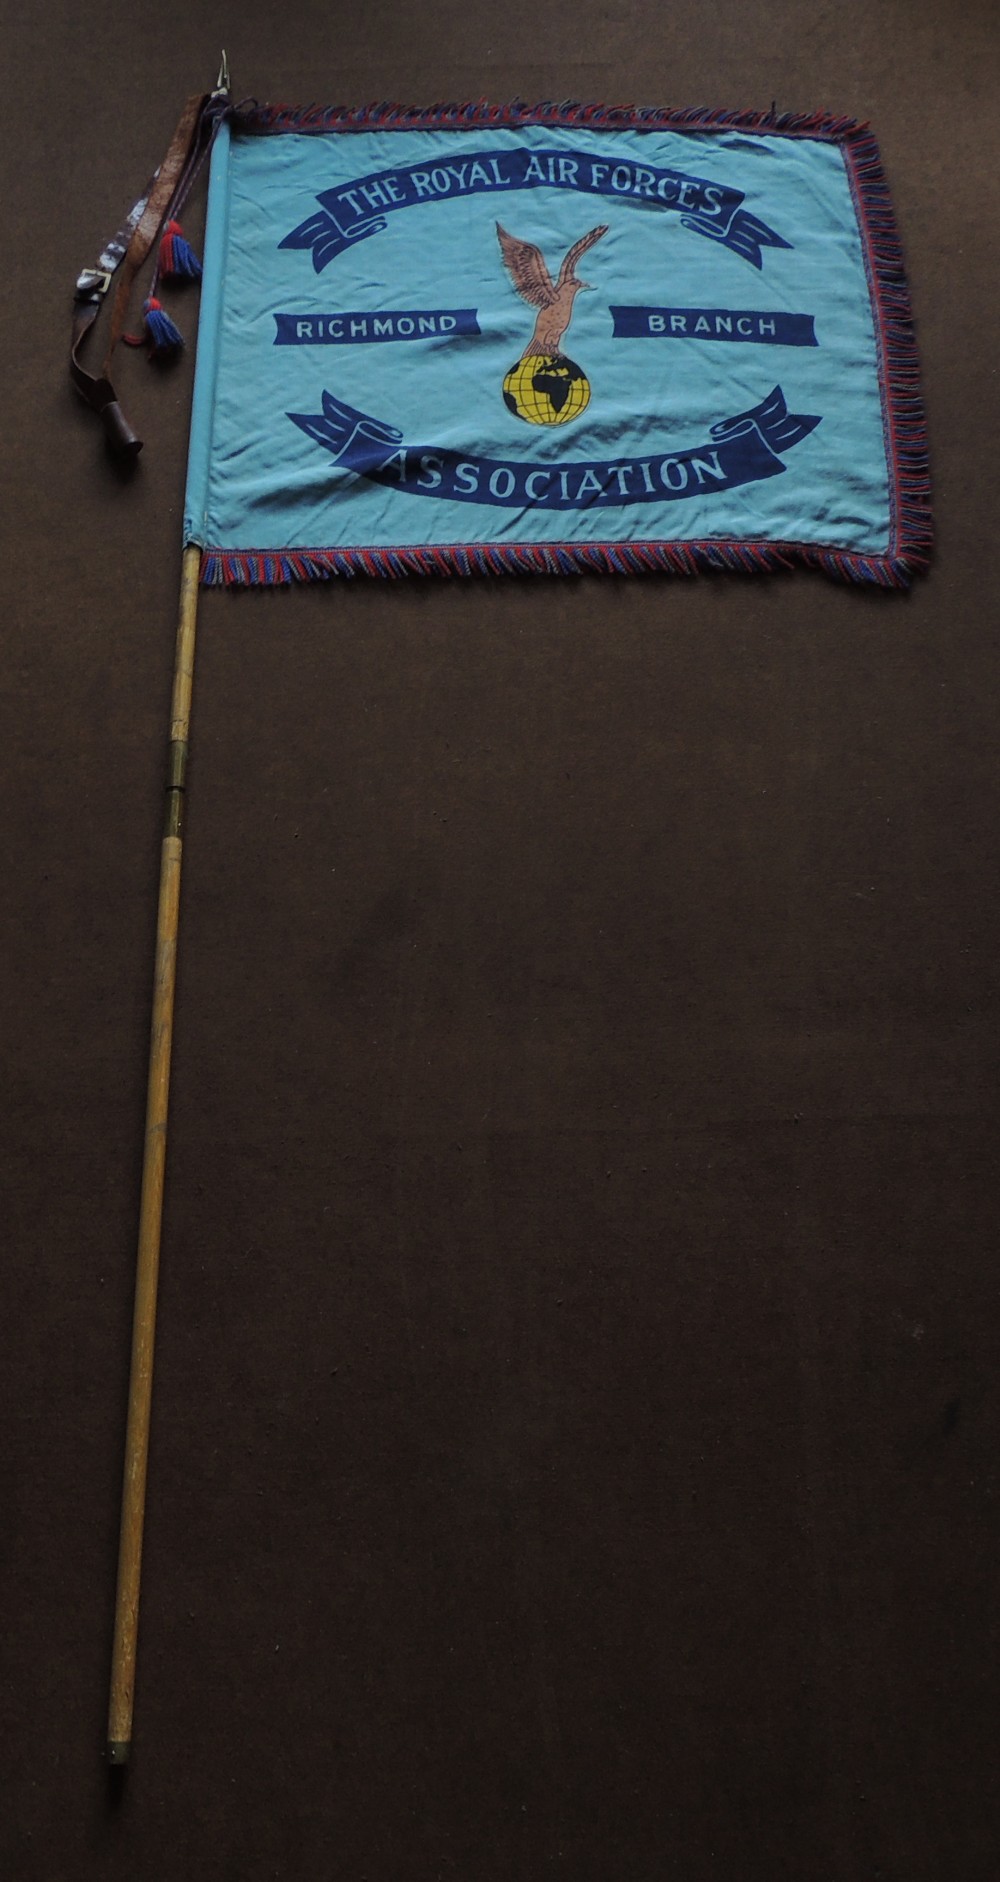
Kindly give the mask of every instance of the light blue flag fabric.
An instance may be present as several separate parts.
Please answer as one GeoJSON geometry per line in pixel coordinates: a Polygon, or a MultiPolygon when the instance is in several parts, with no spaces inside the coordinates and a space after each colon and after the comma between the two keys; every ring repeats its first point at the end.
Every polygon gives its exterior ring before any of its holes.
{"type": "Polygon", "coordinates": [[[901,586],[926,559],[929,540],[926,452],[905,283],[877,152],[867,128],[831,120],[736,120],[711,114],[479,109],[447,114],[253,112],[223,125],[213,151],[184,537],[202,548],[204,581],[270,582],[355,572],[766,567],[803,559],[841,575],[901,586]]]}

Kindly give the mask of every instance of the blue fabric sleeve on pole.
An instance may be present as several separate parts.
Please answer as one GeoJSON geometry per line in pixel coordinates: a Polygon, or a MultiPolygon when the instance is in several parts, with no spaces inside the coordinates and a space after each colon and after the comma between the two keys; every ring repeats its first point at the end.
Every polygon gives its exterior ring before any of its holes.
{"type": "Polygon", "coordinates": [[[229,228],[231,131],[227,122],[219,127],[212,151],[208,197],[205,247],[188,458],[184,519],[184,544],[204,545],[220,335],[222,295],[227,263],[229,228]]]}

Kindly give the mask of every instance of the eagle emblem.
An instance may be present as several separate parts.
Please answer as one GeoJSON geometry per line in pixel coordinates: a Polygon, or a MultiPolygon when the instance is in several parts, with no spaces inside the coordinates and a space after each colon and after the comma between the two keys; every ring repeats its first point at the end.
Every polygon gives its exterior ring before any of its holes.
{"type": "Polygon", "coordinates": [[[577,293],[591,286],[576,276],[577,261],[608,232],[608,225],[599,225],[571,245],[564,257],[554,284],[539,246],[508,234],[498,221],[497,232],[502,258],[518,295],[537,310],[534,331],[519,360],[506,374],[503,384],[504,402],[513,415],[534,424],[561,424],[580,415],[590,401],[591,389],[583,370],[562,351],[563,338],[569,326],[577,293]]]}

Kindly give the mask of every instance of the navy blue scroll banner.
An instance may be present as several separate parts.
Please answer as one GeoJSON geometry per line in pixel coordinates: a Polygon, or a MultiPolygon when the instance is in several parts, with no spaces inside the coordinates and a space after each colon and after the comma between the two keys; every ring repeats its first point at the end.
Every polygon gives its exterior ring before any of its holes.
{"type": "Polygon", "coordinates": [[[476,309],[450,309],[376,313],[366,312],[297,315],[283,312],[274,314],[277,327],[274,345],[353,344],[481,334],[476,309]]]}
{"type": "Polygon", "coordinates": [[[612,305],[609,310],[613,318],[613,338],[636,338],[640,337],[701,339],[768,344],[817,346],[813,315],[778,311],[769,312],[712,308],[679,308],[612,305]]]}
{"type": "Polygon", "coordinates": [[[412,165],[368,175],[345,186],[318,194],[321,209],[302,222],[277,245],[283,249],[311,249],[317,274],[349,246],[384,230],[388,213],[426,203],[484,193],[496,198],[517,190],[541,187],[567,189],[680,214],[683,228],[722,244],[761,270],[763,247],[789,249],[792,245],[743,207],[746,193],[671,169],[656,168],[628,160],[598,159],[592,152],[517,148],[497,152],[479,151],[459,161],[412,165]]]}
{"type": "Polygon", "coordinates": [[[776,386],[767,398],[748,411],[710,426],[710,442],[686,450],[610,461],[579,461],[544,466],[530,460],[498,460],[449,450],[406,446],[399,430],[353,408],[324,390],[321,415],[286,414],[314,441],[329,449],[341,467],[395,491],[511,508],[588,509],[667,501],[730,488],[774,476],[786,470],[780,455],[799,443],[822,421],[819,416],[789,414],[781,388],[776,386]]]}

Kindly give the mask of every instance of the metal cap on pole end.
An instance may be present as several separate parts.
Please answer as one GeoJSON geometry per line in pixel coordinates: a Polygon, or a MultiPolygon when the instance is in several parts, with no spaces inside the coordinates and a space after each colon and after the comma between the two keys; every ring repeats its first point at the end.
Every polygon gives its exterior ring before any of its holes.
{"type": "Polygon", "coordinates": [[[215,87],[212,95],[228,94],[230,90],[230,75],[226,51],[223,48],[219,72],[215,87]]]}
{"type": "Polygon", "coordinates": [[[109,1765],[117,1767],[125,1766],[130,1762],[131,1740],[109,1740],[107,1744],[107,1760],[109,1765]]]}

